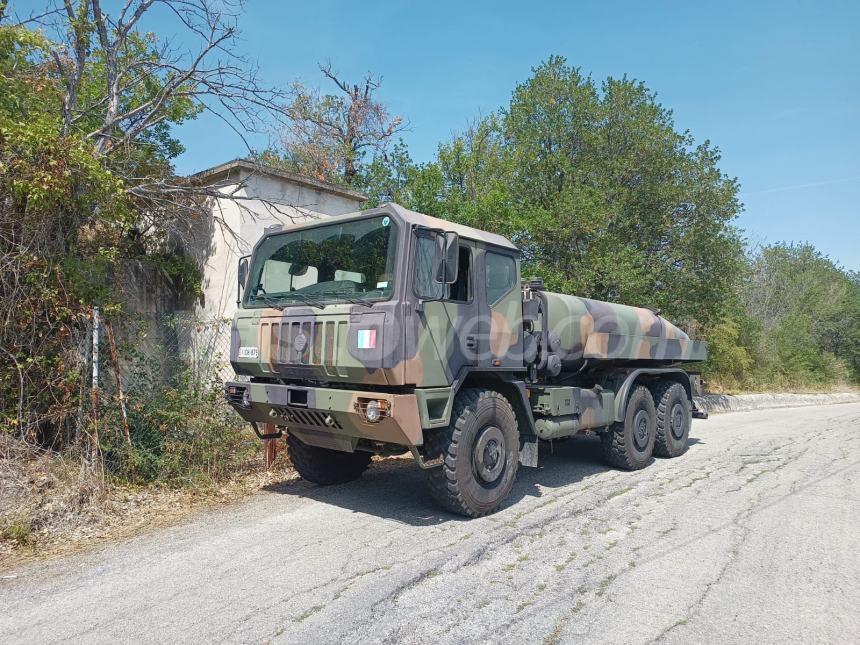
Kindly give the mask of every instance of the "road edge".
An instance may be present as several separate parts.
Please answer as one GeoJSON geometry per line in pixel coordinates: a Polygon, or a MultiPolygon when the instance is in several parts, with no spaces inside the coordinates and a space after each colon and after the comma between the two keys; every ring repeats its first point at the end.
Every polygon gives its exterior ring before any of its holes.
{"type": "Polygon", "coordinates": [[[713,414],[782,408],[851,403],[860,402],[860,394],[853,392],[841,392],[839,393],[765,393],[732,395],[718,394],[710,394],[694,397],[695,404],[697,408],[709,414],[713,414]]]}

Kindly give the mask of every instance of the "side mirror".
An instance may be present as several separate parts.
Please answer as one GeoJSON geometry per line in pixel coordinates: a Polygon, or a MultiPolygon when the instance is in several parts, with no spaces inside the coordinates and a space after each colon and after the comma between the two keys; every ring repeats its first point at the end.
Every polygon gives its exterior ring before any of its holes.
{"type": "Polygon", "coordinates": [[[238,273],[237,271],[238,279],[237,304],[240,304],[246,286],[249,273],[249,256],[245,256],[240,259],[238,265],[238,273]]]}
{"type": "Polygon", "coordinates": [[[436,235],[435,239],[436,245],[434,257],[434,280],[436,283],[451,284],[457,280],[458,274],[459,248],[459,241],[458,234],[453,232],[441,232],[436,235]]]}

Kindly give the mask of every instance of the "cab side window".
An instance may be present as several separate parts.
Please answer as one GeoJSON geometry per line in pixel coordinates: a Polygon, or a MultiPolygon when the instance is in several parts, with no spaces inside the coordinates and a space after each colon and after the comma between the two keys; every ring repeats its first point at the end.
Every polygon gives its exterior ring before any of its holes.
{"type": "Polygon", "coordinates": [[[449,294],[448,299],[453,301],[464,302],[470,301],[472,297],[472,286],[471,253],[468,247],[460,245],[459,249],[458,272],[457,280],[449,286],[449,294]]]}
{"type": "Polygon", "coordinates": [[[433,259],[435,251],[435,242],[432,237],[419,236],[416,241],[415,251],[413,285],[415,294],[422,299],[435,300],[448,300],[460,302],[471,301],[473,290],[472,272],[471,261],[472,255],[468,246],[460,245],[458,252],[459,260],[457,281],[450,285],[436,283],[432,274],[433,259]]]}
{"type": "Polygon", "coordinates": [[[488,304],[492,305],[496,303],[512,289],[516,283],[517,276],[516,271],[516,263],[513,257],[488,251],[485,255],[485,280],[486,296],[488,304]]]}
{"type": "Polygon", "coordinates": [[[435,300],[445,298],[446,285],[435,282],[432,274],[435,249],[435,242],[433,238],[428,236],[420,236],[416,238],[413,284],[415,294],[421,299],[435,300]]]}

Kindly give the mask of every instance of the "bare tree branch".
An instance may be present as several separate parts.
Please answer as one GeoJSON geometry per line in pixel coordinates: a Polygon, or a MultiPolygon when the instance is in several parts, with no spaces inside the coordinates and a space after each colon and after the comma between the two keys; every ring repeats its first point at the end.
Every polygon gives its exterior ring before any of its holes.
{"type": "Polygon", "coordinates": [[[162,117],[183,101],[217,113],[237,132],[261,131],[288,123],[286,109],[290,94],[287,90],[266,86],[261,80],[257,66],[238,53],[236,21],[242,5],[235,0],[127,0],[113,13],[100,0],[62,0],[59,6],[29,19],[60,38],[48,57],[63,87],[63,131],[67,134],[84,123],[91,124],[85,134],[92,140],[98,154],[107,156],[136,142],[138,138],[171,119],[162,117]],[[164,7],[178,24],[181,32],[191,36],[184,49],[177,50],[150,34],[142,34],[136,31],[147,13],[156,6],[164,7]],[[84,101],[80,86],[85,82],[88,86],[84,101]],[[93,83],[102,85],[94,91],[93,83]]]}
{"type": "Polygon", "coordinates": [[[333,69],[330,62],[318,67],[324,77],[333,83],[339,93],[333,95],[323,94],[295,82],[292,89],[293,96],[285,112],[289,122],[279,131],[280,151],[283,162],[297,170],[322,179],[351,185],[356,181],[363,155],[369,150],[384,156],[390,142],[408,126],[400,116],[390,116],[384,105],[374,98],[374,92],[381,87],[381,79],[368,73],[359,84],[351,84],[339,76],[333,69]]]}

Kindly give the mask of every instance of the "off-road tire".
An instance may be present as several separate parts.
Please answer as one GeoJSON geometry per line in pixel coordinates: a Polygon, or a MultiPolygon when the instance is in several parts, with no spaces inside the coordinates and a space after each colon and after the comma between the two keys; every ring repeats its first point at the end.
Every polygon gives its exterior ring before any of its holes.
{"type": "Polygon", "coordinates": [[[634,387],[628,399],[624,421],[615,423],[602,433],[601,437],[604,459],[611,466],[627,470],[636,470],[644,468],[651,463],[656,434],[656,411],[651,392],[645,387],[640,385],[634,387]],[[637,427],[644,419],[647,433],[637,438],[637,427]]]}
{"type": "Polygon", "coordinates": [[[310,482],[322,485],[330,485],[348,482],[359,478],[371,462],[372,454],[368,452],[358,451],[352,453],[333,450],[309,445],[304,443],[293,435],[288,435],[287,439],[288,453],[293,466],[302,478],[310,482]]]}
{"type": "Polygon", "coordinates": [[[426,453],[429,458],[444,457],[444,464],[426,471],[430,492],[439,504],[451,512],[470,517],[478,517],[494,513],[510,494],[518,471],[519,437],[517,420],[512,406],[501,393],[487,389],[463,389],[456,395],[448,427],[427,432],[426,453]],[[487,436],[494,436],[489,460],[485,455],[475,457],[475,448],[488,441],[487,436]],[[491,481],[487,481],[478,473],[483,466],[485,474],[498,467],[502,458],[501,469],[491,481]],[[486,463],[492,463],[493,469],[487,469],[486,463]]]}
{"type": "Polygon", "coordinates": [[[651,389],[656,407],[656,434],[654,450],[655,455],[669,458],[678,456],[686,452],[688,445],[688,438],[692,421],[692,406],[685,389],[681,384],[671,381],[661,381],[651,389]],[[674,425],[680,422],[680,426],[674,425]],[[673,419],[675,414],[679,415],[673,419]]]}

